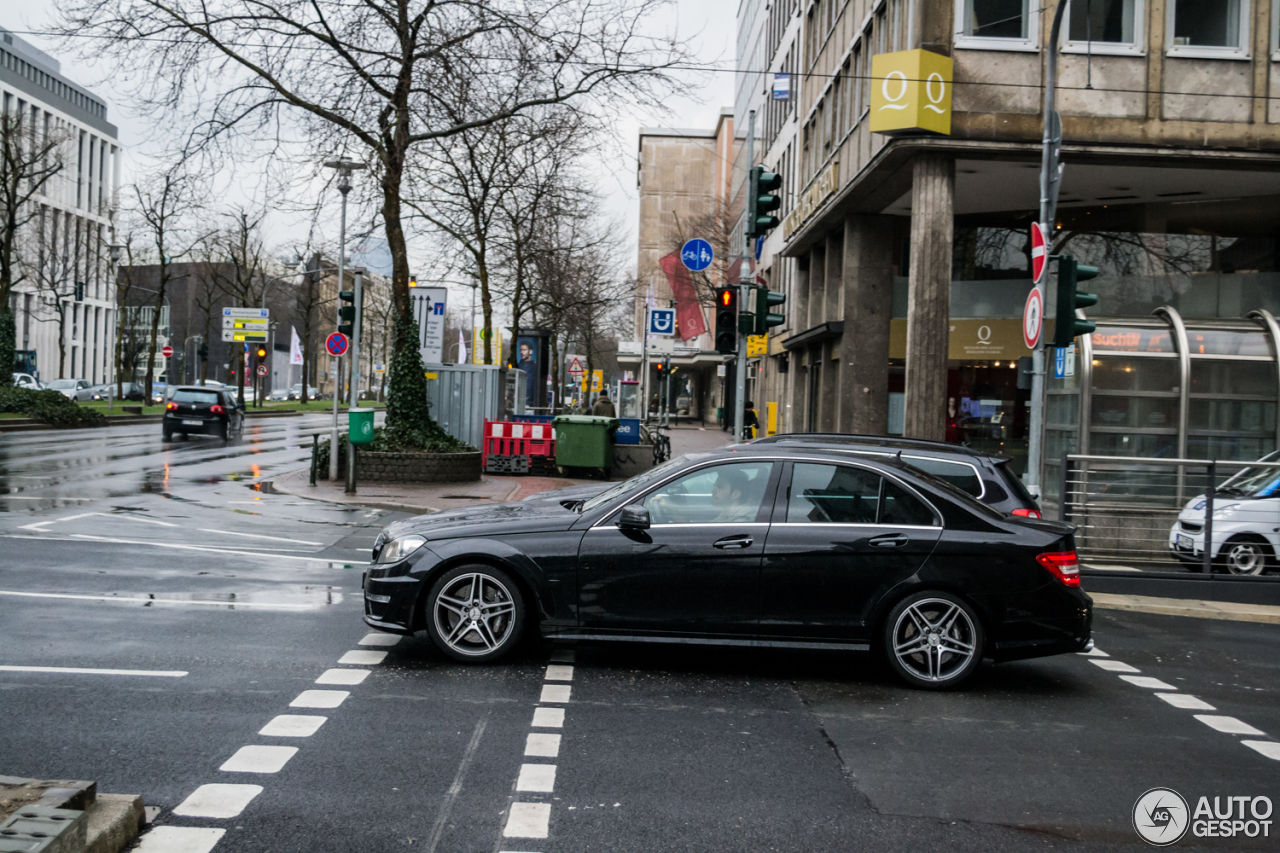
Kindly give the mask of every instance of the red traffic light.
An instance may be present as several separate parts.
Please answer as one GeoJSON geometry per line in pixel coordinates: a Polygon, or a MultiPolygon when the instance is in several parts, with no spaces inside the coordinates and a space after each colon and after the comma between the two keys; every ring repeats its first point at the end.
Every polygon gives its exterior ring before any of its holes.
{"type": "Polygon", "coordinates": [[[725,288],[720,291],[719,298],[720,304],[725,307],[731,307],[733,300],[733,292],[731,288],[725,288]]]}

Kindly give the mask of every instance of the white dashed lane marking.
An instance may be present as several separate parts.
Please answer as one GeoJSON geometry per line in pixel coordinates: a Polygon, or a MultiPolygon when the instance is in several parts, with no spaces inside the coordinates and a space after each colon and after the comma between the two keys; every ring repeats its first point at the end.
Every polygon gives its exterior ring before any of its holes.
{"type": "Polygon", "coordinates": [[[207,784],[199,787],[185,800],[174,809],[173,813],[180,816],[214,818],[228,818],[238,816],[250,802],[264,790],[261,786],[244,784],[207,784]]]}
{"type": "Polygon", "coordinates": [[[290,707],[311,708],[321,708],[326,709],[339,707],[350,694],[346,691],[314,690],[305,690],[290,703],[290,707]]]}
{"type": "Polygon", "coordinates": [[[359,645],[370,646],[390,647],[400,643],[402,636],[384,633],[368,633],[359,643],[359,645]]]}
{"type": "Polygon", "coordinates": [[[225,833],[225,829],[219,828],[158,826],[144,834],[133,853],[209,853],[225,833]]]}
{"type": "Polygon", "coordinates": [[[542,708],[540,707],[535,709],[533,720],[531,724],[532,727],[549,728],[562,728],[564,724],[565,714],[565,709],[561,708],[542,708]]]}
{"type": "Polygon", "coordinates": [[[504,837],[535,838],[547,838],[549,832],[550,804],[538,803],[512,803],[508,820],[503,832],[504,837]]]}
{"type": "Polygon", "coordinates": [[[1154,677],[1126,675],[1118,676],[1123,680],[1138,687],[1156,690],[1176,690],[1176,687],[1154,677]]]}
{"type": "Polygon", "coordinates": [[[319,716],[289,715],[278,715],[257,733],[262,736],[283,737],[311,737],[327,721],[327,717],[319,716]]]}
{"type": "Polygon", "coordinates": [[[1188,710],[1200,710],[1209,711],[1216,710],[1214,706],[1196,697],[1187,694],[1171,693],[1157,693],[1156,696],[1171,705],[1178,708],[1188,710]]]}
{"type": "Polygon", "coordinates": [[[387,657],[388,653],[384,651],[352,650],[345,653],[338,661],[339,664],[356,665],[374,665],[379,664],[387,657]]]}
{"type": "Polygon", "coordinates": [[[76,674],[159,677],[183,677],[189,674],[185,671],[135,670],[125,670],[61,667],[27,666],[6,666],[0,666],[0,671],[60,674],[76,674]]]}
{"type": "Polygon", "coordinates": [[[545,680],[550,681],[571,681],[573,678],[574,667],[570,665],[558,665],[554,664],[548,666],[546,671],[545,680]]]}
{"type": "Polygon", "coordinates": [[[567,685],[544,685],[542,689],[539,701],[543,703],[566,703],[570,701],[571,687],[567,685]]]}
{"type": "Polygon", "coordinates": [[[1241,743],[1267,757],[1274,760],[1280,761],[1280,743],[1264,741],[1243,740],[1241,743]]]}
{"type": "Polygon", "coordinates": [[[561,739],[561,734],[532,733],[527,736],[525,756],[556,758],[558,755],[561,739]]]}
{"type": "Polygon", "coordinates": [[[554,787],[556,772],[556,765],[546,764],[523,764],[521,768],[516,787],[516,791],[551,793],[554,787]]]}
{"type": "Polygon", "coordinates": [[[298,747],[284,746],[272,746],[250,745],[241,748],[219,768],[222,772],[277,773],[298,751],[298,747]]]}
{"type": "Polygon", "coordinates": [[[1265,736],[1264,732],[1234,717],[1213,715],[1197,714],[1193,716],[1201,722],[1218,731],[1230,734],[1235,734],[1257,736],[1265,736]]]}
{"type": "Polygon", "coordinates": [[[315,680],[317,684],[330,685],[360,685],[371,672],[368,670],[334,669],[328,670],[315,680]]]}
{"type": "Polygon", "coordinates": [[[1107,671],[1113,672],[1132,673],[1138,673],[1140,670],[1128,664],[1119,661],[1107,659],[1091,659],[1091,663],[1107,671]]]}
{"type": "Polygon", "coordinates": [[[1079,655],[1089,657],[1107,658],[1109,655],[1097,647],[1086,652],[1078,652],[1079,655]]]}

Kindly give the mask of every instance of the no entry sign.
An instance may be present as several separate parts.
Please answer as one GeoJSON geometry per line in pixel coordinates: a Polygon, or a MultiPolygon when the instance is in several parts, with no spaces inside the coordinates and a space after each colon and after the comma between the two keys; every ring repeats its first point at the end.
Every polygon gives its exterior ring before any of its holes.
{"type": "Polygon", "coordinates": [[[325,344],[327,352],[332,356],[341,356],[345,354],[349,346],[349,341],[346,335],[339,332],[334,332],[327,337],[325,344]]]}
{"type": "Polygon", "coordinates": [[[1047,253],[1045,231],[1041,224],[1032,222],[1031,227],[1031,257],[1033,280],[1038,286],[1041,282],[1047,265],[1047,253]]]}
{"type": "Polygon", "coordinates": [[[162,347],[161,353],[164,358],[168,358],[173,356],[174,351],[171,345],[166,345],[162,347]]]}

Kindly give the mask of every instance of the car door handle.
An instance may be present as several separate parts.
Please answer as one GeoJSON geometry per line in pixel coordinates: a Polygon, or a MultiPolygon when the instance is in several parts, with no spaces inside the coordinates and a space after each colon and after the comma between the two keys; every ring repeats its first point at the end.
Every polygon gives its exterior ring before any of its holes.
{"type": "Polygon", "coordinates": [[[909,540],[907,536],[903,534],[893,534],[871,538],[868,543],[873,546],[890,548],[905,546],[909,540]]]}
{"type": "Polygon", "coordinates": [[[750,547],[753,543],[753,539],[749,536],[743,535],[729,537],[716,541],[712,546],[718,549],[725,550],[743,549],[750,547]]]}

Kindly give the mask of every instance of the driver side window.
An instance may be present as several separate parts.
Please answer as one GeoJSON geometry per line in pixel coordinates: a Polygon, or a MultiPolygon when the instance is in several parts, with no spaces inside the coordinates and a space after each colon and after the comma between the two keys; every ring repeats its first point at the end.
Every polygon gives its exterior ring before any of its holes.
{"type": "Polygon", "coordinates": [[[664,485],[649,494],[641,503],[649,511],[652,524],[690,524],[751,523],[757,520],[765,495],[773,463],[769,462],[725,464],[699,470],[664,485]]]}

